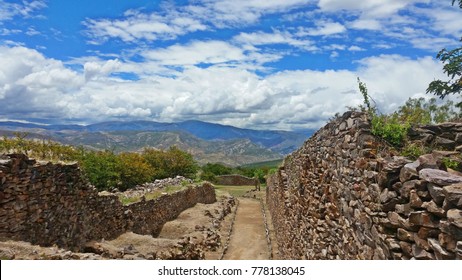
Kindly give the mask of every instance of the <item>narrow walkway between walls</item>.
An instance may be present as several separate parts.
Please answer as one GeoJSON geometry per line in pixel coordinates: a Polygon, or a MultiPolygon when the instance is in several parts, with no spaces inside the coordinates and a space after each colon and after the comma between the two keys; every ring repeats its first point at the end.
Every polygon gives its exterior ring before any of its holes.
{"type": "Polygon", "coordinates": [[[270,259],[270,254],[268,251],[268,247],[264,222],[261,208],[261,204],[259,200],[247,198],[239,198],[239,207],[237,211],[233,229],[228,249],[223,259],[228,260],[265,260],[270,259]]]}

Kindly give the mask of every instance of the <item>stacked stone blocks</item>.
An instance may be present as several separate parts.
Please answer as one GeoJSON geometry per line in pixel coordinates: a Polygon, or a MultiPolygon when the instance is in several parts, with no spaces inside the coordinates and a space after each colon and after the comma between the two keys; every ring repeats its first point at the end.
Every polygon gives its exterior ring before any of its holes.
{"type": "Polygon", "coordinates": [[[281,258],[290,259],[462,259],[462,176],[454,171],[447,172],[441,162],[441,157],[458,151],[462,142],[462,124],[445,124],[413,130],[412,139],[427,144],[432,143],[436,148],[450,150],[422,156],[415,162],[392,154],[382,157],[377,155],[386,151],[388,147],[370,134],[370,123],[364,113],[348,112],[341,117],[328,124],[309,139],[299,150],[288,156],[276,174],[268,178],[267,201],[272,217],[281,258]],[[450,145],[442,146],[443,142],[450,145]]]}
{"type": "Polygon", "coordinates": [[[22,154],[3,156],[0,160],[0,240],[12,240],[27,241],[38,245],[47,246],[56,245],[60,247],[80,251],[88,241],[114,238],[125,232],[132,231],[139,234],[148,234],[157,236],[165,223],[176,218],[182,211],[199,203],[214,203],[216,199],[213,186],[209,184],[194,187],[190,187],[185,190],[162,196],[154,200],[143,201],[123,206],[116,195],[110,195],[100,196],[95,188],[85,181],[77,164],[55,164],[48,162],[38,162],[23,155],[22,154]]]}

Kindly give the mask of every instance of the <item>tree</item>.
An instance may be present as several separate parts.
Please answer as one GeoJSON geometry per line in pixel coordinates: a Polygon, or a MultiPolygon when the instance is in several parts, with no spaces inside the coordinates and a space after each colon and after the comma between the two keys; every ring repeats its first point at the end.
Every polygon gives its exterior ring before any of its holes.
{"type": "Polygon", "coordinates": [[[433,123],[439,123],[446,122],[459,117],[454,106],[454,102],[450,100],[446,101],[444,104],[438,105],[435,97],[428,100],[422,97],[420,98],[409,98],[403,106],[400,106],[396,112],[398,120],[403,123],[408,123],[414,125],[423,125],[433,123]]]}
{"type": "MultiPolygon", "coordinates": [[[[439,97],[443,99],[445,97],[450,94],[462,94],[462,46],[451,50],[443,49],[437,54],[436,58],[444,63],[443,70],[445,74],[450,78],[446,81],[436,80],[430,83],[426,91],[428,93],[432,93],[439,97]]],[[[462,9],[462,0],[458,0],[460,9],[462,9]]],[[[460,102],[456,106],[462,109],[462,102],[460,102]]],[[[452,0],[452,5],[456,4],[456,0],[452,0]]],[[[462,43],[462,36],[460,40],[462,43]]]]}
{"type": "Polygon", "coordinates": [[[119,163],[117,172],[118,171],[120,178],[120,184],[119,188],[124,191],[137,185],[145,183],[150,181],[152,177],[153,173],[152,167],[150,166],[142,155],[135,153],[131,153],[125,152],[118,155],[119,163]]]}
{"type": "Polygon", "coordinates": [[[190,178],[194,178],[198,168],[197,164],[193,158],[192,155],[173,146],[169,150],[165,151],[148,148],[145,149],[142,154],[146,161],[153,169],[153,179],[161,179],[165,178],[178,176],[178,175],[190,178]]]}
{"type": "Polygon", "coordinates": [[[120,184],[120,175],[119,171],[120,163],[120,159],[111,151],[106,151],[94,152],[90,151],[85,153],[82,157],[81,165],[87,177],[92,184],[100,191],[107,190],[120,184]]]}

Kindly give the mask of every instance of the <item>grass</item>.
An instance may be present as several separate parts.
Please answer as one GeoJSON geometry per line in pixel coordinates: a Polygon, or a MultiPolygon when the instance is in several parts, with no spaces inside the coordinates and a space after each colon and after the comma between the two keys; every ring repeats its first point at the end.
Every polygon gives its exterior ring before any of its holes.
{"type": "MultiPolygon", "coordinates": [[[[235,197],[239,197],[244,195],[247,191],[254,189],[256,189],[254,185],[244,186],[240,186],[220,185],[215,185],[215,189],[218,197],[219,196],[229,194],[235,197]]],[[[260,190],[264,190],[266,186],[262,185],[260,190]]]]}
{"type": "MultiPolygon", "coordinates": [[[[174,193],[174,192],[186,189],[189,185],[179,185],[175,186],[167,186],[163,189],[154,191],[155,192],[146,193],[144,196],[146,200],[153,200],[161,196],[166,193],[169,194],[174,193]]],[[[120,198],[119,199],[123,205],[126,205],[134,203],[141,201],[142,196],[136,197],[126,197],[122,195],[118,197],[120,198]]]]}

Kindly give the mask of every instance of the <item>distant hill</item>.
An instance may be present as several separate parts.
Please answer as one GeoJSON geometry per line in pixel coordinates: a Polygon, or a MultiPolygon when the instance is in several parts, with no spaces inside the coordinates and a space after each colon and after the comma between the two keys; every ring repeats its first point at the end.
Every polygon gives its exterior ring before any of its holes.
{"type": "Polygon", "coordinates": [[[148,121],[133,121],[127,122],[115,121],[84,125],[50,125],[16,122],[0,122],[0,130],[3,135],[12,135],[14,131],[30,132],[30,137],[52,139],[65,144],[80,145],[92,149],[112,149],[116,151],[134,151],[139,150],[147,146],[164,149],[174,145],[191,153],[200,163],[217,162],[235,166],[257,162],[279,159],[301,146],[311,132],[307,130],[307,134],[284,131],[256,130],[236,128],[236,127],[197,121],[188,121],[176,123],[163,123],[148,121]]]}

